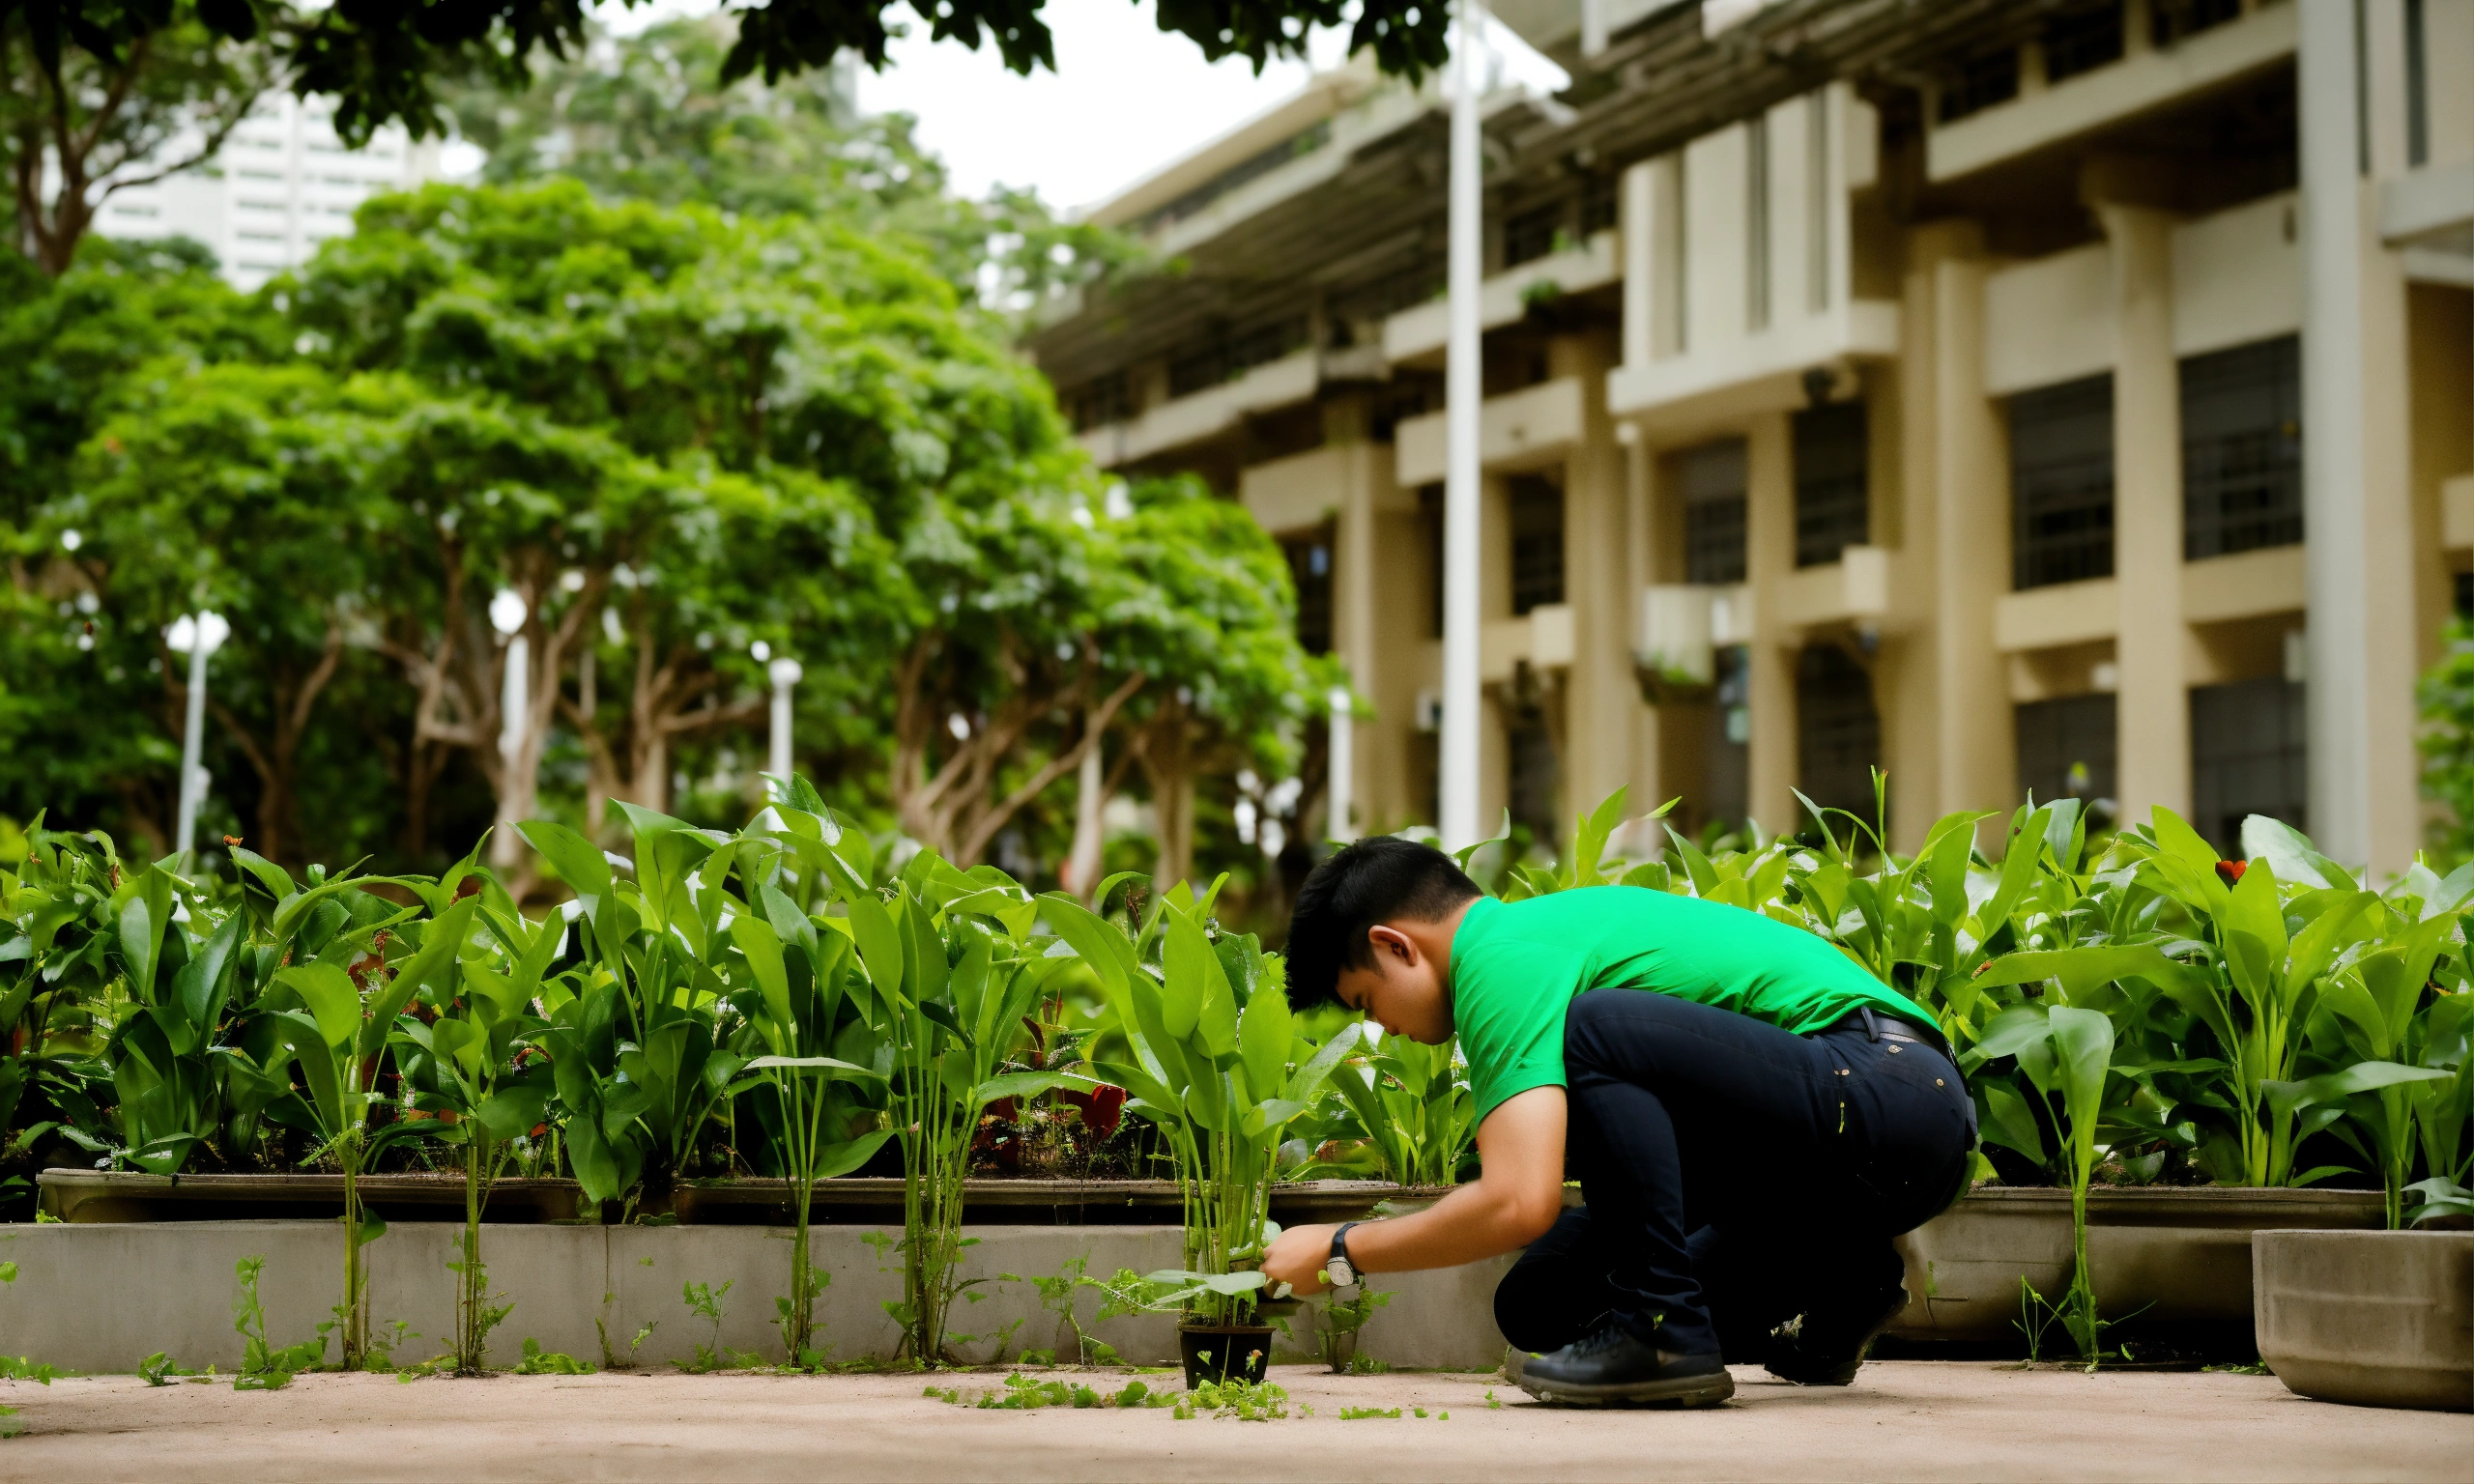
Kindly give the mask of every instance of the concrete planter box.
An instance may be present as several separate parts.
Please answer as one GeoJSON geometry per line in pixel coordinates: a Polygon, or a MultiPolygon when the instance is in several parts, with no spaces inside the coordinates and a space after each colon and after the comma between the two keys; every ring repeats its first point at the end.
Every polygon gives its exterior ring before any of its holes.
{"type": "Polygon", "coordinates": [[[2260,1357],[2290,1389],[2304,1396],[2363,1405],[2462,1412],[2474,1410],[2474,1231],[2351,1232],[2266,1230],[2253,1235],[2256,1321],[2260,1357]]]}
{"type": "MultiPolygon", "coordinates": [[[[233,1329],[234,1265],[245,1255],[267,1259],[261,1288],[271,1337],[279,1345],[309,1339],[337,1299],[341,1279],[340,1232],[328,1220],[0,1225],[0,1258],[18,1265],[19,1280],[0,1291],[0,1332],[6,1351],[79,1372],[129,1372],[156,1350],[186,1366],[235,1368],[243,1344],[233,1329]]],[[[713,1327],[684,1307],[682,1284],[730,1285],[718,1345],[780,1360],[773,1298],[789,1288],[789,1230],[774,1226],[485,1225],[482,1249],[491,1290],[515,1306],[490,1347],[494,1364],[512,1365],[527,1337],[588,1361],[626,1364],[630,1337],[653,1325],[632,1363],[659,1369],[717,1341],[713,1327]]],[[[971,1361],[1012,1362],[1022,1349],[1055,1345],[1059,1327],[1026,1278],[1055,1274],[1079,1258],[1093,1277],[1179,1266],[1182,1229],[1165,1225],[1048,1226],[985,1225],[964,1259],[965,1277],[1020,1276],[974,1289],[984,1301],[956,1305],[954,1327],[979,1336],[954,1348],[971,1361]]],[[[1382,1285],[1399,1296],[1366,1325],[1361,1349],[1398,1367],[1490,1371],[1506,1346],[1492,1321],[1491,1295],[1510,1258],[1434,1272],[1384,1275],[1382,1285]]],[[[425,1339],[406,1342],[401,1359],[427,1359],[452,1332],[455,1226],[425,1222],[395,1226],[368,1247],[372,1321],[382,1327],[401,1319],[425,1339]]],[[[813,1227],[813,1260],[832,1277],[817,1307],[821,1343],[834,1359],[891,1358],[901,1335],[880,1303],[900,1297],[901,1277],[864,1240],[879,1228],[813,1227]]],[[[1179,1359],[1173,1314],[1138,1315],[1089,1327],[1132,1364],[1173,1364],[1179,1359]]],[[[1312,1335],[1300,1314],[1293,1348],[1310,1352],[1312,1335]]],[[[1086,1292],[1077,1309],[1087,1327],[1099,1298],[1086,1292]]]]}
{"type": "MultiPolygon", "coordinates": [[[[43,1209],[58,1221],[80,1224],[247,1219],[310,1219],[340,1215],[343,1178],[333,1174],[158,1176],[51,1168],[38,1175],[43,1209]]],[[[1084,1181],[1021,1178],[965,1181],[965,1223],[1054,1226],[1174,1224],[1181,1219],[1180,1191],[1172,1181],[1084,1181]]],[[[686,1224],[778,1226],[790,1220],[789,1185],[779,1179],[680,1182],[661,1207],[686,1224]]],[[[1271,1214],[1284,1225],[1363,1218],[1379,1200],[1438,1195],[1378,1182],[1327,1180],[1274,1185],[1271,1214]]],[[[382,1219],[394,1222],[462,1221],[465,1195],[462,1177],[451,1174],[391,1174],[361,1177],[362,1202],[382,1219]]],[[[901,1225],[905,1185],[900,1178],[848,1177],[819,1183],[811,1206],[812,1225],[901,1225]]],[[[502,1179],[494,1186],[485,1212],[492,1224],[589,1220],[597,1215],[573,1181],[502,1179]]]]}
{"type": "MultiPolygon", "coordinates": [[[[2109,1316],[2143,1310],[2142,1319],[2175,1324],[2248,1325],[2252,1314],[2252,1235],[2265,1228],[2373,1229],[2385,1221],[2379,1192],[2200,1186],[2187,1188],[2102,1187],[2088,1193],[2088,1258],[2099,1301],[2109,1316]]],[[[2069,1284],[2072,1261],[2070,1196],[2068,1189],[1979,1188],[1947,1213],[1899,1240],[1912,1303],[1888,1332],[1904,1340],[1980,1344],[2018,1344],[2022,1276],[2052,1300],[2069,1284]]]]}

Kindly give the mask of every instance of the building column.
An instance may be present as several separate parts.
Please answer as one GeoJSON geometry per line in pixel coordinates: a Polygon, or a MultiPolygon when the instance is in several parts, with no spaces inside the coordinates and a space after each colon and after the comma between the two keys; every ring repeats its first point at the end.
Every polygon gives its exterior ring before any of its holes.
{"type": "Polygon", "coordinates": [[[1415,555],[1424,549],[1414,494],[1397,488],[1394,447],[1368,440],[1363,403],[1353,399],[1327,409],[1326,438],[1340,450],[1340,497],[1334,519],[1333,644],[1360,697],[1374,714],[1356,723],[1352,738],[1352,794],[1362,834],[1391,830],[1424,815],[1424,802],[1410,796],[1411,752],[1416,734],[1415,699],[1424,679],[1413,658],[1426,638],[1426,614],[1415,555]]]}
{"type": "Polygon", "coordinates": [[[2182,601],[2183,535],[2178,369],[2172,343],[2172,216],[2164,211],[2095,197],[2091,201],[2110,242],[2116,349],[2114,377],[2114,572],[2117,600],[2117,742],[2120,818],[2124,825],[2145,821],[2153,805],[2188,816],[2192,808],[2190,723],[2182,601]]]}
{"type": "MultiPolygon", "coordinates": [[[[1642,706],[1633,678],[1630,633],[1627,461],[1606,410],[1605,378],[1615,348],[1603,333],[1558,336],[1549,344],[1549,374],[1582,381],[1582,436],[1566,464],[1565,498],[1566,600],[1574,614],[1574,653],[1565,688],[1565,753],[1561,760],[1568,813],[1584,812],[1628,782],[1632,716],[1642,706]]],[[[1657,802],[1634,799],[1631,805],[1644,810],[1657,802]]]]}
{"type": "Polygon", "coordinates": [[[2414,693],[2416,644],[2410,563],[2411,502],[2404,463],[2410,438],[2404,357],[2403,289],[2396,263],[2377,236],[2375,188],[2364,179],[2354,8],[2321,0],[2297,6],[2303,305],[2302,357],[2309,832],[2322,850],[2340,863],[2368,864],[2375,874],[2402,871],[2412,860],[2419,833],[2414,693]]]}
{"type": "Polygon", "coordinates": [[[1747,759],[1747,813],[1768,831],[1793,834],[1810,824],[1795,795],[1800,770],[1796,674],[1802,636],[1776,626],[1775,596],[1793,572],[1795,523],[1791,427],[1787,413],[1769,413],[1754,418],[1747,427],[1746,511],[1746,578],[1755,605],[1755,639],[1748,647],[1750,735],[1747,759]]]}
{"type": "MultiPolygon", "coordinates": [[[[1908,425],[1925,424],[1929,442],[1912,447],[1927,471],[1934,535],[1934,683],[1938,814],[1962,810],[2004,810],[2018,802],[2015,723],[2005,662],[1994,642],[1996,606],[2012,585],[2005,432],[1999,408],[1984,386],[1984,305],[1987,272],[1978,224],[1968,222],[1918,232],[1914,244],[1922,281],[1909,301],[1926,306],[1929,320],[1915,328],[1916,362],[1928,366],[1930,409],[1908,425]]],[[[1999,851],[2005,819],[1992,819],[1979,829],[1987,844],[1999,851]]]]}

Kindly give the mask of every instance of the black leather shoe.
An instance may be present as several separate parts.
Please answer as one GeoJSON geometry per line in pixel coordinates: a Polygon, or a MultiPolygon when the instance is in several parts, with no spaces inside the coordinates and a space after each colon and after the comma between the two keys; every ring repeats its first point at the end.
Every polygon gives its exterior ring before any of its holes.
{"type": "Polygon", "coordinates": [[[1655,1404],[1676,1407],[1701,1407],[1725,1402],[1734,1392],[1734,1384],[1718,1354],[1678,1355],[1637,1338],[1630,1330],[1610,1319],[1580,1340],[1554,1352],[1526,1358],[1516,1384],[1532,1396],[1549,1403],[1587,1405],[1655,1404]]]}
{"type": "Polygon", "coordinates": [[[1765,1366],[1771,1375],[1804,1385],[1847,1385],[1853,1382],[1872,1343],[1907,1306],[1909,1300],[1903,1285],[1892,1285],[1886,1293],[1876,1291],[1807,1313],[1795,1333],[1773,1335],[1765,1366]]]}

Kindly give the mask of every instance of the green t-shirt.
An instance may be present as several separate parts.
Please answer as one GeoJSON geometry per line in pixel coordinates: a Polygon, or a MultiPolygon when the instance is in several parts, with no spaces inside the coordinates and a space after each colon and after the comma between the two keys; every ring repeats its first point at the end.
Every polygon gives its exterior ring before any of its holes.
{"type": "Polygon", "coordinates": [[[1825,939],[1805,930],[1735,906],[1638,887],[1603,886],[1560,892],[1509,904],[1487,897],[1473,903],[1453,935],[1451,965],[1453,1006],[1462,1053],[1470,1067],[1478,1123],[1508,1098],[1536,1087],[1565,1085],[1564,1040],[1567,1006],[1580,992],[1613,985],[1640,988],[1739,1013],[1798,1035],[1828,1026],[1864,1007],[1929,1028],[1934,1017],[1874,978],[1825,939]]]}

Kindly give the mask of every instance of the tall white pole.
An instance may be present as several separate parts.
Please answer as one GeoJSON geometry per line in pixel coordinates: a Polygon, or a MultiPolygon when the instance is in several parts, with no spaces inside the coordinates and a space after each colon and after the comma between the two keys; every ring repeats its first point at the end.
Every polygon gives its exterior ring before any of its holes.
{"type": "Polygon", "coordinates": [[[1353,751],[1354,710],[1353,697],[1346,687],[1333,687],[1327,696],[1330,707],[1325,838],[1345,842],[1358,838],[1352,822],[1354,768],[1353,751]]]}
{"type": "Polygon", "coordinates": [[[1482,192],[1480,97],[1483,84],[1483,37],[1488,15],[1483,0],[1459,0],[1451,135],[1448,273],[1447,456],[1444,530],[1444,640],[1438,826],[1446,849],[1459,849],[1483,838],[1480,815],[1480,560],[1481,523],[1480,408],[1482,394],[1480,320],[1482,192]]]}
{"type": "Polygon", "coordinates": [[[766,671],[772,684],[768,743],[768,772],[786,780],[792,774],[792,691],[803,675],[803,666],[796,659],[785,657],[771,660],[766,671]]]}
{"type": "Polygon", "coordinates": [[[167,634],[167,643],[176,650],[187,649],[189,659],[176,826],[172,844],[176,855],[193,852],[196,824],[210,778],[202,763],[203,722],[207,694],[209,659],[230,631],[225,620],[211,611],[176,619],[167,634]]]}

